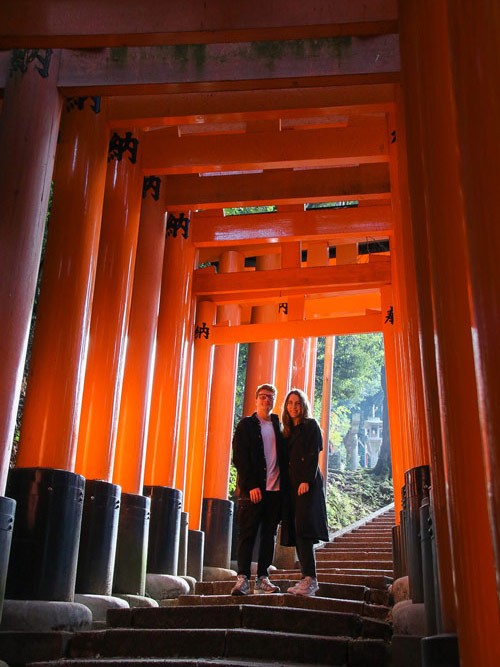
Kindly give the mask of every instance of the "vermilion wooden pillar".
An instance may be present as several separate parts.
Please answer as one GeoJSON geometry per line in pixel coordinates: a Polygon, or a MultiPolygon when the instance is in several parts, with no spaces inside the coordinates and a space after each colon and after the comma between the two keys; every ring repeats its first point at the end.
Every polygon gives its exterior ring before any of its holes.
{"type": "Polygon", "coordinates": [[[460,0],[448,3],[450,56],[459,141],[461,149],[461,176],[465,229],[470,273],[471,301],[473,317],[473,341],[476,363],[476,376],[480,400],[479,404],[492,532],[496,556],[497,590],[500,597],[500,393],[500,350],[498,344],[499,319],[500,269],[497,254],[500,237],[500,227],[498,203],[498,148],[500,144],[500,128],[498,123],[500,104],[497,76],[497,69],[500,56],[500,7],[497,3],[480,0],[472,6],[460,0]]]}
{"type": "Polygon", "coordinates": [[[160,177],[148,176],[143,179],[142,201],[131,307],[127,337],[127,346],[117,436],[113,482],[120,485],[124,493],[142,494],[143,484],[148,422],[154,360],[154,347],[156,334],[166,230],[165,186],[160,177]]]}
{"type": "MultiPolygon", "coordinates": [[[[424,192],[414,190],[410,180],[411,199],[425,195],[427,206],[427,228],[434,313],[436,353],[442,434],[448,471],[448,486],[447,491],[457,607],[457,626],[461,663],[465,667],[481,664],[494,665],[500,663],[500,624],[490,523],[488,513],[486,478],[482,448],[471,332],[468,261],[466,250],[463,200],[460,195],[462,188],[459,159],[460,153],[451,78],[448,44],[449,27],[446,12],[446,3],[418,2],[400,2],[400,22],[406,33],[418,35],[418,70],[406,70],[407,62],[404,56],[402,62],[406,85],[419,87],[419,110],[421,115],[420,142],[418,146],[408,141],[409,160],[423,156],[424,192]]],[[[408,127],[415,111],[406,106],[408,127]]]]}
{"type": "MultiPolygon", "coordinates": [[[[215,346],[210,403],[206,463],[204,485],[204,498],[227,499],[228,491],[234,411],[234,398],[236,383],[238,352],[238,345],[215,346]]],[[[222,254],[219,264],[219,273],[242,271],[244,267],[244,256],[240,253],[229,251],[222,254]]],[[[217,323],[228,322],[236,327],[240,322],[240,306],[236,304],[217,306],[217,323]]]]}
{"type": "Polygon", "coordinates": [[[335,345],[336,340],[334,336],[326,336],[325,344],[322,387],[321,408],[321,428],[323,432],[323,448],[319,458],[319,464],[326,483],[328,470],[329,438],[331,419],[331,406],[332,390],[333,368],[335,345]]]}
{"type": "Polygon", "coordinates": [[[311,404],[311,408],[314,409],[315,393],[316,368],[317,346],[317,338],[309,338],[309,357],[308,380],[306,391],[311,404]]]}
{"type": "MultiPolygon", "coordinates": [[[[181,386],[180,421],[179,427],[178,446],[176,455],[175,476],[175,487],[184,492],[185,491],[188,445],[190,416],[192,377],[193,354],[194,332],[194,325],[196,309],[196,301],[193,297],[186,322],[186,336],[184,346],[185,369],[181,386]]],[[[183,495],[184,507],[185,509],[185,495],[183,495]]]]}
{"type": "Polygon", "coordinates": [[[281,339],[277,341],[276,354],[275,383],[277,390],[277,399],[274,406],[273,412],[281,416],[284,401],[288,391],[291,387],[291,373],[292,363],[293,343],[293,339],[281,339]]]}
{"type": "Polygon", "coordinates": [[[27,345],[45,224],[61,109],[61,102],[56,86],[58,71],[59,53],[41,49],[34,60],[27,51],[12,52],[9,77],[6,84],[0,126],[0,347],[1,353],[0,376],[0,496],[4,493],[9,464],[27,345]]]}
{"type": "MultiPolygon", "coordinates": [[[[211,386],[204,483],[201,527],[205,534],[204,557],[204,564],[228,568],[230,564],[234,503],[228,499],[228,494],[234,414],[234,407],[238,362],[238,344],[215,346],[211,386]]],[[[240,253],[228,250],[221,255],[219,263],[219,273],[243,271],[244,266],[244,256],[240,253]]],[[[241,318],[240,307],[237,303],[217,306],[217,324],[238,325],[241,318]]]]}
{"type": "Polygon", "coordinates": [[[310,345],[309,338],[298,338],[294,340],[292,369],[291,380],[291,385],[302,390],[307,393],[309,377],[310,349],[310,345]]]}
{"type": "MultiPolygon", "coordinates": [[[[277,389],[277,399],[274,406],[273,412],[277,414],[281,417],[283,406],[286,396],[292,385],[292,374],[294,339],[281,339],[277,341],[276,354],[275,379],[275,385],[277,389]]],[[[303,297],[292,297],[278,303],[278,315],[277,317],[279,321],[286,321],[303,317],[303,297]]],[[[281,248],[281,268],[299,268],[301,264],[301,242],[284,243],[281,248]]]]}
{"type": "Polygon", "coordinates": [[[404,473],[407,468],[407,455],[403,440],[400,410],[401,397],[399,387],[398,369],[396,352],[395,327],[391,317],[394,306],[392,288],[386,287],[381,290],[381,297],[382,313],[386,314],[383,327],[384,350],[387,399],[389,419],[391,450],[391,459],[396,518],[399,524],[399,514],[402,508],[402,488],[404,484],[404,473]]]}
{"type": "MultiPolygon", "coordinates": [[[[273,383],[275,375],[276,351],[276,340],[256,343],[250,343],[248,347],[247,369],[245,385],[245,394],[243,411],[244,415],[251,415],[255,410],[255,392],[258,386],[264,383],[273,383]]],[[[277,320],[277,308],[275,304],[252,307],[252,323],[269,323],[277,320]]],[[[280,255],[264,255],[257,258],[256,270],[271,270],[280,268],[280,255]]]]}
{"type": "Polygon", "coordinates": [[[88,479],[111,481],[113,471],[116,435],[124,358],[125,336],[130,308],[139,221],[142,183],[139,158],[141,142],[135,133],[122,131],[112,133],[109,148],[108,166],[90,330],[87,365],[83,394],[76,464],[76,471],[88,479]]]}
{"type": "Polygon", "coordinates": [[[169,211],[167,217],[167,231],[165,245],[161,291],[156,342],[156,352],[145,471],[145,484],[173,487],[175,483],[176,473],[175,469],[184,385],[186,373],[186,356],[189,349],[186,342],[191,335],[188,331],[192,321],[190,317],[192,280],[195,261],[195,250],[191,241],[190,218],[189,212],[169,211]]]}
{"type": "Polygon", "coordinates": [[[419,345],[419,327],[415,264],[412,249],[412,239],[402,222],[401,188],[407,189],[406,183],[400,185],[400,176],[402,172],[399,166],[399,153],[405,149],[404,136],[399,136],[402,145],[398,145],[398,136],[403,133],[397,133],[395,116],[392,112],[388,117],[388,134],[393,138],[388,143],[389,147],[394,233],[391,239],[391,253],[393,268],[394,317],[398,320],[396,326],[401,347],[400,391],[404,391],[404,416],[406,423],[408,464],[409,468],[429,464],[429,449],[419,345]]]}
{"type": "Polygon", "coordinates": [[[215,323],[216,309],[216,303],[205,301],[198,302],[196,315],[191,400],[191,406],[187,462],[185,494],[185,506],[189,514],[189,528],[196,531],[200,530],[201,518],[201,508],[205,468],[208,419],[214,347],[210,340],[210,331],[215,323]]]}
{"type": "Polygon", "coordinates": [[[62,114],[54,176],[54,189],[49,232],[44,258],[43,277],[37,312],[36,335],[33,343],[29,379],[24,406],[20,445],[17,463],[20,467],[46,467],[74,471],[83,381],[99,238],[106,172],[109,132],[106,124],[105,101],[98,98],[66,98],[62,114]]]}
{"type": "Polygon", "coordinates": [[[396,507],[399,511],[405,471],[429,463],[428,439],[419,344],[419,326],[415,268],[412,249],[412,239],[401,218],[409,213],[402,205],[401,187],[406,188],[406,174],[401,170],[399,156],[405,149],[403,129],[397,126],[395,116],[391,113],[388,117],[388,133],[391,137],[389,144],[394,231],[390,241],[393,270],[393,281],[390,304],[384,297],[385,324],[384,329],[384,340],[386,352],[386,387],[389,395],[394,396],[394,390],[398,393],[397,405],[390,405],[391,452],[396,507]],[[394,426],[399,431],[396,437],[392,422],[396,418],[394,426]]]}
{"type": "MultiPolygon", "coordinates": [[[[414,157],[407,167],[406,152],[406,129],[404,121],[404,101],[400,87],[396,92],[396,111],[395,122],[399,160],[398,158],[401,211],[401,232],[405,241],[413,246],[412,252],[407,245],[407,252],[414,256],[415,270],[418,277],[416,288],[418,296],[417,307],[423,389],[429,453],[435,528],[435,535],[440,596],[440,631],[451,632],[456,629],[456,612],[450,539],[449,530],[448,503],[446,495],[446,480],[447,474],[442,442],[435,353],[434,344],[434,316],[432,310],[427,235],[426,230],[421,226],[411,227],[412,214],[417,221],[426,217],[424,198],[420,197],[413,200],[410,208],[408,189],[408,171],[410,171],[413,187],[419,190],[423,187],[423,167],[421,161],[414,157]],[[413,233],[418,230],[422,233],[413,233]]],[[[409,129],[415,143],[419,143],[420,122],[413,114],[413,121],[409,129]]],[[[418,97],[414,99],[415,89],[411,88],[406,94],[407,103],[413,108],[418,108],[418,97]]],[[[406,50],[411,54],[411,58],[417,58],[418,51],[405,39],[406,50]]],[[[405,261],[410,261],[406,253],[405,261]]]]}

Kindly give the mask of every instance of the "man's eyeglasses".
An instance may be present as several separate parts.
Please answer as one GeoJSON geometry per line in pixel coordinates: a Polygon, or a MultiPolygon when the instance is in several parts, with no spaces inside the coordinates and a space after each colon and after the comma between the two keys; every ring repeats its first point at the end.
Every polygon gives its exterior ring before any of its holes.
{"type": "Polygon", "coordinates": [[[273,401],[275,400],[275,396],[272,394],[258,394],[258,398],[261,400],[266,400],[268,399],[273,401]]]}

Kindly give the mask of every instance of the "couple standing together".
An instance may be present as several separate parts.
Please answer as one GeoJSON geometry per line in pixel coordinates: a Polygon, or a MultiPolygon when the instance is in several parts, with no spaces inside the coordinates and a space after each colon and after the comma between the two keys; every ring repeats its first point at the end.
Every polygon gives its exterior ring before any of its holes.
{"type": "MultiPolygon", "coordinates": [[[[256,412],[240,421],[236,428],[233,440],[233,461],[237,471],[237,492],[238,500],[237,517],[239,528],[237,552],[237,579],[231,595],[244,595],[249,593],[252,555],[257,534],[260,527],[260,538],[254,593],[275,593],[281,590],[269,580],[268,571],[273,559],[277,526],[291,513],[290,535],[285,546],[296,546],[303,579],[288,589],[288,593],[307,596],[314,595],[318,588],[313,544],[319,541],[328,541],[328,534],[323,479],[318,466],[319,453],[322,449],[322,435],[318,423],[311,416],[311,411],[306,394],[295,388],[289,391],[284,402],[281,425],[278,415],[272,414],[276,398],[276,388],[270,384],[262,384],[256,390],[256,412]]],[[[282,524],[282,545],[284,528],[282,524]]]]}

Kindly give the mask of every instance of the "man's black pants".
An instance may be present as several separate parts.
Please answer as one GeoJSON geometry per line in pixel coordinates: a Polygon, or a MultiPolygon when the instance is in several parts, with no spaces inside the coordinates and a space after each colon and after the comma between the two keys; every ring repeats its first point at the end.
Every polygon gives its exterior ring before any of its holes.
{"type": "Polygon", "coordinates": [[[257,571],[257,576],[267,576],[269,567],[273,559],[277,528],[281,519],[282,497],[281,491],[265,491],[260,503],[252,503],[249,498],[238,498],[238,512],[237,517],[239,529],[237,554],[238,568],[238,574],[244,574],[250,578],[252,555],[257,533],[260,525],[260,540],[257,571]]]}

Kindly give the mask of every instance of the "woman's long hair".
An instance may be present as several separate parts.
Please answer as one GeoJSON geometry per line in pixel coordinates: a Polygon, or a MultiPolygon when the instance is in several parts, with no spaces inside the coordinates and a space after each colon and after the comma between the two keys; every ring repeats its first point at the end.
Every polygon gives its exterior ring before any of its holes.
{"type": "Polygon", "coordinates": [[[284,436],[288,438],[293,427],[293,423],[287,411],[287,404],[290,396],[294,394],[298,396],[302,409],[301,422],[311,417],[311,407],[307,395],[301,390],[297,388],[292,388],[287,394],[284,401],[282,412],[282,420],[284,436]]]}

